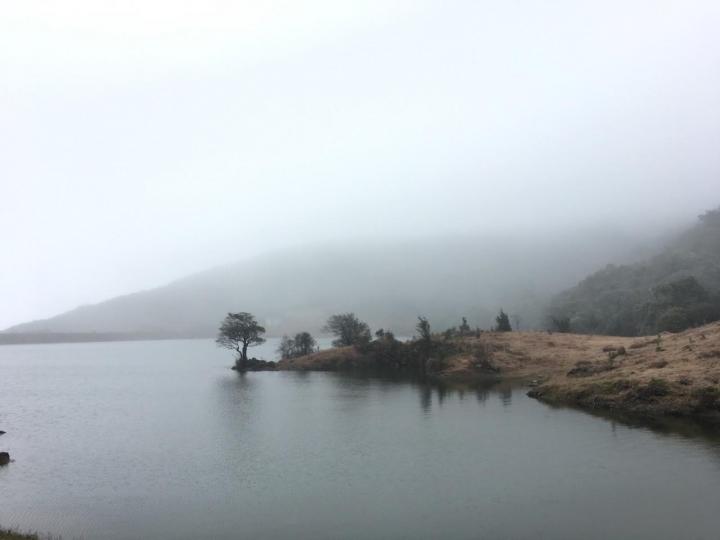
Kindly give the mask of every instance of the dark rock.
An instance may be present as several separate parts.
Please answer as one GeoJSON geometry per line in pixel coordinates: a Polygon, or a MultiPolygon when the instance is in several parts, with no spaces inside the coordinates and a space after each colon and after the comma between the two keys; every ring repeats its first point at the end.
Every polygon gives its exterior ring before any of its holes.
{"type": "Polygon", "coordinates": [[[5,431],[0,430],[0,435],[2,435],[6,433],[5,431]]]}
{"type": "Polygon", "coordinates": [[[2,466],[7,465],[10,461],[10,457],[9,453],[5,452],[0,452],[0,466],[2,466]]]}

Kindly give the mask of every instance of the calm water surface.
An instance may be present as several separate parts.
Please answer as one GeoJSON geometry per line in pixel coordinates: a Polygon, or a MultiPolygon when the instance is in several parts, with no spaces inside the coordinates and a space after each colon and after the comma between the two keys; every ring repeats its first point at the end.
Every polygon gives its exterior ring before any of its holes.
{"type": "MultiPolygon", "coordinates": [[[[209,340],[15,346],[0,347],[0,428],[9,432],[0,438],[0,450],[9,450],[16,461],[0,471],[0,524],[89,539],[292,538],[307,539],[330,538],[635,539],[717,539],[720,534],[720,443],[716,435],[633,427],[567,409],[552,409],[525,396],[525,389],[506,386],[460,391],[412,382],[325,373],[253,373],[242,377],[227,368],[233,359],[209,340]]],[[[276,344],[270,342],[263,353],[267,358],[276,344]]]]}

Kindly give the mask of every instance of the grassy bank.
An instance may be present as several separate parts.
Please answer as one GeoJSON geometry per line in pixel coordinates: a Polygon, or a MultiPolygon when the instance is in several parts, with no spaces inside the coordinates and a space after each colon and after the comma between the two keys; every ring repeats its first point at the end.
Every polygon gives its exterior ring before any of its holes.
{"type": "MultiPolygon", "coordinates": [[[[434,376],[462,381],[490,375],[525,379],[531,386],[530,395],[545,402],[658,416],[667,415],[701,418],[720,422],[720,323],[713,324],[674,334],[669,333],[641,338],[631,338],[539,332],[483,332],[478,336],[444,339],[436,335],[436,351],[428,364],[428,372],[434,376]]],[[[374,356],[349,347],[328,350],[299,358],[280,362],[279,369],[292,370],[341,370],[373,367],[378,361],[374,356]]]]}

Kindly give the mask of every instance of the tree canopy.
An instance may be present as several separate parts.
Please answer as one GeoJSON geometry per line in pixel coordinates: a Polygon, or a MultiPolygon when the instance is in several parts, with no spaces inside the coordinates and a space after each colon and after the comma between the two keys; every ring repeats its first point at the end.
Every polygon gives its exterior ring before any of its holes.
{"type": "Polygon", "coordinates": [[[506,332],[512,331],[512,328],[509,319],[508,315],[507,315],[502,308],[496,318],[496,324],[495,331],[506,332]]]}
{"type": "Polygon", "coordinates": [[[359,320],[354,313],[345,313],[343,314],[336,314],[329,317],[324,330],[333,334],[337,338],[331,343],[336,347],[341,347],[357,345],[363,346],[371,341],[371,332],[369,327],[366,323],[359,320]]]}
{"type": "Polygon", "coordinates": [[[676,331],[720,319],[720,208],[700,215],[698,223],[671,243],[659,254],[645,261],[629,265],[610,265],[586,278],[576,286],[556,296],[553,300],[549,310],[550,319],[567,319],[573,331],[628,336],[652,334],[663,330],[676,331]]]}
{"type": "Polygon", "coordinates": [[[299,332],[294,338],[290,338],[287,336],[283,336],[278,351],[280,354],[282,359],[294,358],[311,354],[317,350],[317,346],[316,341],[309,332],[299,332]]]}
{"type": "Polygon", "coordinates": [[[222,322],[216,342],[218,346],[236,351],[238,355],[235,367],[240,371],[244,371],[247,364],[247,351],[248,347],[258,345],[265,342],[265,338],[261,336],[265,333],[265,328],[258,323],[252,314],[245,312],[229,313],[222,322]]]}

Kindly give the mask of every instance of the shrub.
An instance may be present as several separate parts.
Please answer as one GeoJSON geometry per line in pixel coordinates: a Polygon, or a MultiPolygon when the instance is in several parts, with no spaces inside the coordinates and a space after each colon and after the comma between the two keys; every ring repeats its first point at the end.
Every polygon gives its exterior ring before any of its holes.
{"type": "Polygon", "coordinates": [[[504,332],[508,332],[512,331],[512,327],[511,327],[508,315],[501,309],[499,313],[496,318],[496,324],[495,331],[504,332]]]}
{"type": "Polygon", "coordinates": [[[690,327],[692,323],[688,313],[686,309],[681,307],[671,307],[660,314],[657,320],[657,328],[659,331],[678,332],[682,331],[690,327]]]}
{"type": "Polygon", "coordinates": [[[335,347],[353,346],[362,346],[366,345],[370,342],[371,336],[370,328],[366,323],[359,320],[354,313],[334,314],[328,320],[324,329],[337,337],[332,343],[335,347]]]}
{"type": "Polygon", "coordinates": [[[553,331],[560,333],[571,333],[571,325],[569,317],[559,317],[551,316],[551,326],[553,331]]]}
{"type": "Polygon", "coordinates": [[[700,410],[713,410],[720,409],[720,390],[712,386],[708,386],[697,390],[692,395],[698,400],[697,408],[700,410]]]}
{"type": "Polygon", "coordinates": [[[656,397],[660,397],[668,395],[670,392],[670,387],[666,380],[653,378],[646,385],[637,387],[634,392],[634,397],[640,400],[651,400],[656,397]]]}

